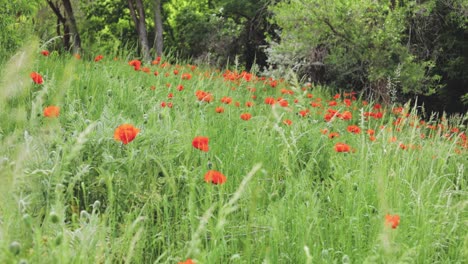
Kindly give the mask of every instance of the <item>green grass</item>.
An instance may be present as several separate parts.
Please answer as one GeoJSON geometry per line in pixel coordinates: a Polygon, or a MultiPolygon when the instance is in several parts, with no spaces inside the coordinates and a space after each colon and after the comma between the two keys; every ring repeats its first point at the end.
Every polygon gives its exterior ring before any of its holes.
{"type": "Polygon", "coordinates": [[[468,165],[466,135],[463,118],[432,119],[422,125],[415,110],[406,105],[402,114],[394,114],[389,106],[382,119],[364,118],[364,112],[375,111],[372,104],[366,105],[360,100],[353,101],[349,107],[343,103],[344,93],[333,108],[327,106],[332,97],[325,87],[303,87],[297,83],[280,82],[275,88],[261,80],[225,80],[220,72],[203,67],[193,68],[187,65],[150,66],[151,72],[134,71],[127,63],[131,58],[105,58],[98,62],[54,55],[43,57],[32,43],[4,66],[0,88],[0,263],[175,263],[191,258],[197,263],[461,263],[468,258],[466,169],[468,165]],[[134,141],[124,145],[114,139],[114,130],[125,122],[141,129],[134,141]],[[227,176],[226,184],[215,185],[204,182],[204,174],[212,168],[227,176]],[[353,119],[325,122],[323,117],[329,108],[342,112],[351,111],[353,119]],[[192,147],[192,138],[200,135],[209,137],[210,151],[203,152],[192,147]],[[54,104],[61,108],[59,118],[45,118],[42,113],[43,108],[54,104]],[[281,97],[289,101],[289,107],[271,106],[264,103],[265,97],[281,97]],[[399,215],[402,221],[395,230],[384,223],[386,214],[399,215]],[[210,103],[199,101],[195,95],[198,90],[212,93],[214,100],[210,103]],[[344,142],[352,147],[349,153],[334,152],[336,142],[344,142]],[[45,77],[42,85],[33,84],[29,75],[33,70],[45,77]],[[321,131],[325,128],[341,135],[332,140],[321,131]],[[347,125],[359,125],[361,134],[347,132],[347,125]],[[321,97],[323,107],[313,108],[309,103],[321,97]],[[219,101],[224,96],[231,96],[233,101],[229,106],[219,101]],[[366,129],[374,129],[376,141],[369,140],[366,129]],[[252,113],[252,118],[246,122],[239,117],[244,112],[252,113]],[[191,80],[181,80],[181,73],[191,73],[191,80]],[[173,108],[161,107],[162,102],[173,102],[173,108]],[[302,117],[297,112],[309,108],[308,116],[302,117]],[[282,94],[282,89],[294,90],[294,95],[282,94]],[[217,106],[224,106],[225,113],[215,113],[217,106]],[[284,118],[293,121],[291,126],[283,124],[284,118]],[[247,101],[254,102],[254,107],[245,107],[247,101]],[[393,124],[398,118],[404,118],[400,125],[393,124]],[[185,87],[181,92],[175,88],[180,84],[185,87]]]}

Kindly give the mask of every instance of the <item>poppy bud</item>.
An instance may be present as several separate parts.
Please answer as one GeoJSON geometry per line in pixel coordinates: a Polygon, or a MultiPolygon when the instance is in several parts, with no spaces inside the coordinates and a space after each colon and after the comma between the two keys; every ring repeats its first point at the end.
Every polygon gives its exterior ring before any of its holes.
{"type": "Polygon", "coordinates": [[[54,211],[52,211],[49,215],[50,218],[52,223],[54,223],[54,224],[59,222],[60,220],[60,219],[56,212],[54,211]]]}
{"type": "Polygon", "coordinates": [[[55,241],[55,245],[58,246],[62,243],[63,238],[63,234],[60,232],[59,232],[56,237],[54,243],[55,241]]]}
{"type": "Polygon", "coordinates": [[[12,254],[17,255],[20,253],[21,249],[21,244],[19,242],[15,241],[14,241],[9,245],[9,249],[12,254]]]}
{"type": "Polygon", "coordinates": [[[99,200],[96,200],[93,204],[93,209],[96,210],[100,208],[101,204],[99,200]]]}

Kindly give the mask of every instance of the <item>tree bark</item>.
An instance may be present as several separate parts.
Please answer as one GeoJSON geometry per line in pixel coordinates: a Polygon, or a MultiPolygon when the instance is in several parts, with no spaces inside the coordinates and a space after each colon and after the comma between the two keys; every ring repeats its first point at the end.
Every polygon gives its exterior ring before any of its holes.
{"type": "Polygon", "coordinates": [[[163,29],[162,25],[161,6],[161,0],[154,0],[154,7],[155,15],[154,19],[155,25],[155,35],[154,46],[153,44],[157,56],[162,56],[163,48],[163,29]]]}
{"type": "Polygon", "coordinates": [[[81,40],[77,26],[72,7],[70,0],[62,0],[68,19],[68,24],[72,35],[73,41],[73,53],[75,54],[79,54],[81,50],[81,40]]]}
{"type": "Polygon", "coordinates": [[[145,18],[144,9],[143,5],[142,0],[128,0],[129,10],[130,8],[130,13],[134,22],[141,46],[141,53],[143,60],[147,62],[151,61],[149,43],[147,35],[145,18]]]}
{"type": "Polygon", "coordinates": [[[58,4],[54,4],[51,0],[47,0],[48,6],[52,9],[55,14],[57,18],[57,23],[56,28],[57,36],[62,36],[60,28],[62,24],[64,29],[63,38],[63,43],[65,51],[70,49],[70,33],[69,28],[66,22],[67,22],[66,18],[61,12],[59,6],[58,8],[58,4]]]}

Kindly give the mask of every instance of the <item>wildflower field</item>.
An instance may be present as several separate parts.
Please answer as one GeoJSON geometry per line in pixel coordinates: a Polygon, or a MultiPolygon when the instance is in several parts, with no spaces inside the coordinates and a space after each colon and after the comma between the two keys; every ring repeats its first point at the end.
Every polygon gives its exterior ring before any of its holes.
{"type": "Polygon", "coordinates": [[[239,70],[215,70],[185,63],[170,63],[160,58],[147,65],[133,58],[117,58],[98,54],[92,58],[59,55],[27,46],[3,67],[0,88],[0,263],[462,263],[468,258],[467,169],[467,140],[463,117],[426,116],[423,120],[412,104],[386,106],[366,101],[353,91],[329,92],[326,87],[262,77],[239,70]]]}

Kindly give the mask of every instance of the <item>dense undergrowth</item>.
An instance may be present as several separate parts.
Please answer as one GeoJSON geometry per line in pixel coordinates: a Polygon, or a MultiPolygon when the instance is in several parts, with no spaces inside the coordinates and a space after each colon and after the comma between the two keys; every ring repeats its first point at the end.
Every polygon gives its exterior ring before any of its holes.
{"type": "Polygon", "coordinates": [[[384,106],[362,100],[352,90],[331,95],[326,87],[262,78],[246,72],[216,70],[190,65],[156,61],[151,65],[142,65],[132,58],[96,57],[95,61],[51,54],[44,56],[33,47],[28,47],[10,60],[3,70],[1,87],[0,138],[0,263],[176,263],[191,260],[196,263],[462,263],[467,257],[467,193],[466,189],[467,143],[463,117],[440,118],[422,121],[413,106],[384,106]],[[216,171],[226,178],[208,178],[208,171],[216,171]],[[131,125],[135,130],[115,131],[122,124],[131,125]]]}

